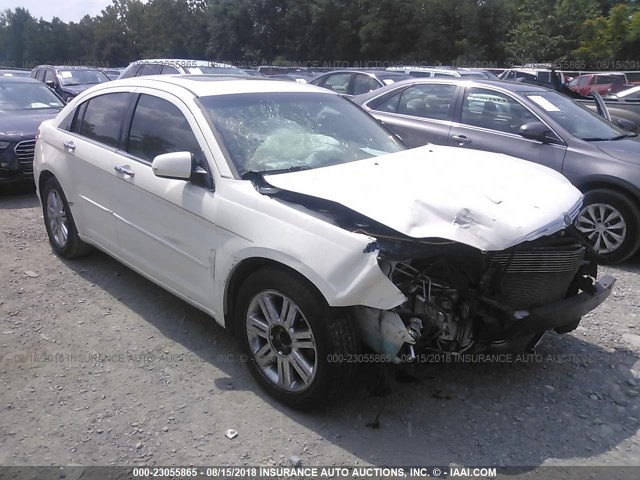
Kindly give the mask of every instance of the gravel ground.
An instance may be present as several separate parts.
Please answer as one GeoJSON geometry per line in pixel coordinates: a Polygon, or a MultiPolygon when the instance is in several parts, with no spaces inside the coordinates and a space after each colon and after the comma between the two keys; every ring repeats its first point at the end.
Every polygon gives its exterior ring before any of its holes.
{"type": "Polygon", "coordinates": [[[391,392],[385,396],[374,395],[379,368],[370,366],[342,402],[315,413],[300,413],[281,406],[261,392],[242,363],[234,339],[213,320],[100,252],[72,263],[55,257],[48,245],[39,204],[33,191],[15,188],[0,195],[0,465],[288,465],[299,461],[304,465],[640,465],[640,308],[640,256],[620,267],[600,269],[619,278],[611,299],[584,319],[579,329],[567,335],[548,334],[538,349],[539,356],[528,363],[515,358],[505,363],[447,363],[419,365],[407,371],[391,369],[391,392]],[[229,427],[239,432],[232,441],[224,436],[229,427]]]}

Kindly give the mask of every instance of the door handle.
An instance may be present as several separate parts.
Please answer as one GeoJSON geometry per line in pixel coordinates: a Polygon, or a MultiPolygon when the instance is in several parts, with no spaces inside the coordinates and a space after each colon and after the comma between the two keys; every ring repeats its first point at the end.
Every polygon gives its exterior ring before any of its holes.
{"type": "Polygon", "coordinates": [[[76,147],[73,141],[63,142],[63,147],[68,150],[73,151],[74,151],[76,147]]]}
{"type": "Polygon", "coordinates": [[[115,171],[131,177],[135,176],[135,172],[128,167],[129,166],[121,165],[116,165],[114,168],[115,171]]]}
{"type": "Polygon", "coordinates": [[[468,144],[472,142],[473,141],[464,135],[455,135],[451,137],[451,139],[461,144],[468,144]]]}

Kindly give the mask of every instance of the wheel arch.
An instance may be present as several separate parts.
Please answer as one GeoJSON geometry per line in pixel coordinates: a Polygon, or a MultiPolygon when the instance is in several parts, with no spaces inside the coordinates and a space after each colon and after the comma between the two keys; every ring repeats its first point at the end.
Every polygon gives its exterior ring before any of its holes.
{"type": "Polygon", "coordinates": [[[43,170],[39,173],[37,185],[39,194],[41,192],[45,182],[50,178],[56,178],[55,174],[49,170],[44,169],[46,170],[43,170]]]}
{"type": "Polygon", "coordinates": [[[577,187],[584,193],[597,189],[608,189],[627,196],[636,202],[640,202],[640,190],[632,184],[622,179],[605,175],[595,175],[584,179],[577,187]]]}
{"type": "Polygon", "coordinates": [[[250,257],[244,259],[235,266],[230,273],[224,289],[224,309],[225,327],[235,335],[235,323],[233,319],[235,305],[240,288],[246,279],[254,272],[267,267],[276,268],[290,273],[309,285],[324,301],[328,303],[326,297],[316,285],[306,276],[294,268],[286,264],[276,260],[264,257],[250,257]]]}

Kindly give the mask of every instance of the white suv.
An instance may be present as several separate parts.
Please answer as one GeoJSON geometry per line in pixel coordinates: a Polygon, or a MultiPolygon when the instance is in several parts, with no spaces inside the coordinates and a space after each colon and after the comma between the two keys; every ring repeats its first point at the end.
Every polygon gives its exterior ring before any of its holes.
{"type": "Polygon", "coordinates": [[[144,59],[131,62],[123,72],[119,75],[118,79],[122,79],[139,76],[181,74],[219,74],[249,76],[247,72],[232,65],[217,62],[202,60],[180,59],[144,59]]]}
{"type": "Polygon", "coordinates": [[[237,332],[252,374],[271,395],[295,407],[311,407],[341,392],[348,385],[359,362],[410,361],[423,351],[471,352],[493,344],[536,343],[546,330],[568,331],[576,327],[582,315],[604,301],[614,281],[608,277],[594,286],[595,264],[585,259],[586,247],[566,232],[580,208],[582,196],[560,173],[532,163],[490,153],[435,146],[406,150],[397,138],[363,110],[334,92],[301,83],[197,75],[140,77],[113,81],[80,94],[55,118],[40,125],[33,172],[51,246],[58,255],[69,258],[84,254],[94,245],[237,332]],[[361,353],[361,344],[366,344],[372,353],[361,353]]]}

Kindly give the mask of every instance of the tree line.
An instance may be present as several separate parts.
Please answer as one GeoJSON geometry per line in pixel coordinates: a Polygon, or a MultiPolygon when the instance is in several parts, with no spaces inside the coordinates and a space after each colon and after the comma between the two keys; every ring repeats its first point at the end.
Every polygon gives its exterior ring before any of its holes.
{"type": "Polygon", "coordinates": [[[31,67],[38,63],[124,66],[133,60],[148,58],[190,58],[232,62],[238,65],[289,64],[312,66],[388,66],[394,64],[432,64],[495,67],[533,63],[553,63],[564,69],[615,69],[640,70],[640,0],[227,0],[112,0],[111,4],[95,17],[87,15],[77,22],[64,22],[55,16],[52,20],[36,18],[25,8],[20,7],[0,13],[0,66],[31,67]]]}

